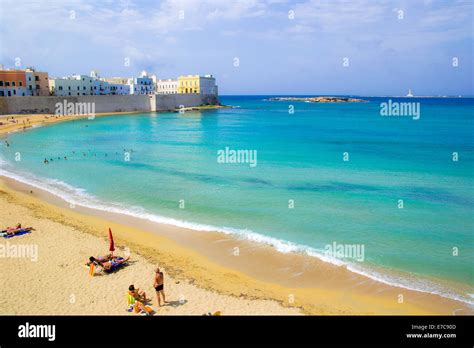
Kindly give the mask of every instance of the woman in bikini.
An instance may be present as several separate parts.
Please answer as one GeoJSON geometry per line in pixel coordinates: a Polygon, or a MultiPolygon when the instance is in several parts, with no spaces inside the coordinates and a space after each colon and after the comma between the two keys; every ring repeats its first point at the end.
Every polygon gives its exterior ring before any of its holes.
{"type": "Polygon", "coordinates": [[[135,288],[133,284],[129,286],[129,293],[134,299],[143,303],[147,302],[147,300],[146,293],[138,288],[135,288]]]}

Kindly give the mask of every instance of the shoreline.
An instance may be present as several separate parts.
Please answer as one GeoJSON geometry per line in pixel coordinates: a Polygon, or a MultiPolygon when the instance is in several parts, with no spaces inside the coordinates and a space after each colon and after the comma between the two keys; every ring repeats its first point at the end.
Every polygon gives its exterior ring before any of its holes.
{"type": "MultiPolygon", "coordinates": [[[[0,115],[0,136],[14,132],[23,130],[23,131],[40,126],[49,125],[72,120],[93,117],[115,116],[119,115],[140,114],[155,113],[180,112],[179,108],[165,111],[148,111],[114,112],[95,113],[94,115],[85,114],[83,115],[66,115],[44,114],[4,114],[0,115]],[[8,119],[13,119],[18,122],[13,123],[8,119]]],[[[222,105],[204,105],[202,106],[187,107],[180,109],[184,112],[232,108],[232,106],[222,105]]]]}
{"type": "MultiPolygon", "coordinates": [[[[90,255],[104,255],[108,248],[107,232],[99,233],[93,219],[87,219],[80,222],[71,215],[65,216],[55,208],[34,198],[26,196],[5,187],[4,183],[0,179],[0,207],[3,214],[0,223],[21,222],[35,227],[34,231],[29,234],[5,240],[1,237],[0,262],[2,269],[2,280],[7,284],[0,302],[1,315],[137,315],[127,311],[126,293],[129,285],[134,284],[145,291],[155,315],[202,315],[219,311],[224,315],[261,315],[265,314],[278,315],[301,315],[299,308],[286,308],[274,301],[260,300],[235,297],[220,294],[197,286],[192,278],[186,278],[161,262],[144,257],[136,252],[134,246],[125,244],[116,232],[117,225],[110,224],[114,232],[116,243],[116,256],[130,256],[129,265],[120,269],[109,275],[97,271],[92,278],[85,263],[90,255]],[[157,302],[152,280],[157,265],[164,272],[167,303],[159,308],[157,302]],[[22,253],[17,250],[30,251],[30,253],[22,253]]],[[[173,247],[172,242],[166,247],[173,247]]]]}
{"type": "MultiPolygon", "coordinates": [[[[203,287],[235,296],[250,293],[250,298],[272,299],[287,305],[289,295],[295,297],[295,304],[303,308],[306,313],[315,314],[450,314],[461,309],[461,313],[473,313],[473,308],[462,302],[437,295],[388,284],[351,271],[344,266],[337,266],[310,256],[292,252],[283,254],[270,245],[242,239],[220,232],[201,232],[191,229],[158,223],[127,215],[102,211],[96,209],[78,206],[71,210],[68,203],[53,194],[33,187],[39,205],[47,204],[51,210],[67,214],[74,212],[79,222],[74,226],[81,229],[87,219],[93,217],[101,220],[100,225],[105,225],[108,220],[118,222],[118,229],[139,229],[144,240],[130,240],[130,232],[124,232],[123,239],[136,244],[140,254],[149,257],[150,251],[147,245],[156,243],[155,237],[164,238],[177,244],[181,248],[198,254],[200,258],[193,257],[193,262],[203,259],[225,269],[210,276],[203,276],[200,282],[203,287]],[[258,285],[240,287],[238,281],[234,288],[220,284],[220,272],[228,273],[230,271],[240,273],[234,279],[239,279],[244,275],[251,278],[244,281],[245,284],[258,283],[258,285]],[[396,301],[399,294],[408,295],[414,303],[401,305],[396,301]],[[232,253],[235,247],[239,248],[241,257],[235,257],[232,253]],[[330,299],[330,306],[322,299],[330,299]],[[334,303],[343,302],[342,306],[334,303]]],[[[6,183],[10,194],[21,193],[29,195],[32,186],[2,176],[2,181],[6,183]]],[[[50,124],[77,118],[76,115],[68,118],[55,118],[45,123],[50,124]]],[[[103,116],[119,114],[130,114],[130,112],[101,114],[96,116],[103,116]]],[[[0,128],[0,134],[13,130],[0,128]]],[[[180,273],[193,274],[188,269],[180,273]]],[[[26,118],[32,115],[21,115],[26,118]]]]}
{"type": "Polygon", "coordinates": [[[117,213],[106,212],[80,206],[70,208],[64,200],[48,192],[2,176],[0,180],[2,184],[1,190],[10,195],[23,195],[23,199],[33,200],[35,205],[48,212],[46,216],[55,220],[55,216],[67,217],[74,228],[105,239],[102,231],[106,231],[107,226],[113,226],[115,238],[146,259],[162,264],[171,276],[180,276],[193,281],[198,287],[234,297],[275,301],[284,306],[300,308],[305,314],[413,314],[417,315],[452,314],[472,314],[473,310],[465,303],[433,294],[388,285],[354,273],[342,266],[336,266],[306,255],[291,253],[284,254],[267,245],[241,239],[218,232],[201,232],[184,228],[147,221],[117,213]],[[239,248],[241,254],[237,257],[232,254],[235,247],[239,248]],[[404,303],[398,303],[398,297],[401,293],[404,298],[404,303]],[[289,298],[295,299],[290,304],[289,298]],[[156,254],[161,255],[157,260],[156,254]]]}

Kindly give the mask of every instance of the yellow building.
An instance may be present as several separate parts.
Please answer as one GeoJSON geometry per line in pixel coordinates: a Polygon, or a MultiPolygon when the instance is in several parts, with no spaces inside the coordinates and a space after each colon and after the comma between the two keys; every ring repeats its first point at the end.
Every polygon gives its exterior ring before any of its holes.
{"type": "Polygon", "coordinates": [[[178,79],[178,92],[179,94],[190,93],[195,93],[199,94],[200,92],[200,76],[198,75],[188,75],[186,76],[179,76],[178,79]]]}
{"type": "Polygon", "coordinates": [[[196,75],[189,75],[185,76],[183,75],[178,77],[177,89],[177,93],[181,94],[188,93],[192,93],[204,95],[218,95],[218,88],[215,78],[211,75],[206,75],[202,76],[196,75]]]}

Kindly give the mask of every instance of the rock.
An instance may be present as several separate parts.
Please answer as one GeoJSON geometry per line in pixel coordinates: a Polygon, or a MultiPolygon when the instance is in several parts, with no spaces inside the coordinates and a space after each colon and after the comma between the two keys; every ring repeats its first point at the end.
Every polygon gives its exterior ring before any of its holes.
{"type": "Polygon", "coordinates": [[[318,97],[278,97],[270,98],[267,100],[274,101],[302,101],[314,103],[325,103],[348,102],[368,102],[368,101],[360,99],[355,98],[343,97],[320,96],[318,97]]]}

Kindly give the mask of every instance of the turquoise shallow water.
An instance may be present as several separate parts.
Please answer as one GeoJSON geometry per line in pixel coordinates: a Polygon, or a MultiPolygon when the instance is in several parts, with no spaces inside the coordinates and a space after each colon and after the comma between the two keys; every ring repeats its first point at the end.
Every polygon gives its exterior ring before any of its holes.
{"type": "MultiPolygon", "coordinates": [[[[474,290],[474,181],[473,99],[409,99],[421,104],[420,120],[404,117],[381,117],[379,104],[388,98],[367,98],[369,103],[341,104],[313,104],[301,102],[268,101],[266,96],[221,97],[221,102],[238,108],[185,113],[168,113],[102,117],[91,120],[78,120],[8,135],[10,146],[0,145],[1,173],[44,187],[72,202],[127,213],[149,219],[205,230],[215,229],[272,244],[281,252],[298,251],[321,257],[326,245],[334,243],[364,245],[364,262],[343,258],[352,270],[364,273],[380,280],[472,301],[474,290]],[[257,150],[257,165],[253,168],[247,163],[217,163],[217,152],[226,147],[237,150],[257,150]],[[452,152],[459,152],[459,162],[452,161],[452,152]],[[404,209],[398,209],[398,199],[403,199],[404,209]],[[343,152],[349,153],[349,161],[343,161],[343,152]],[[294,115],[288,112],[290,104],[296,109],[294,115]],[[53,159],[48,166],[42,163],[45,158],[53,159]],[[453,247],[459,248],[459,254],[453,257],[453,247]],[[294,209],[289,209],[289,200],[294,200],[294,209]],[[125,152],[130,153],[130,161],[125,160],[125,152]],[[184,200],[184,209],[180,208],[180,200],[184,200]]],[[[322,257],[327,261],[339,261],[322,257]]]]}

